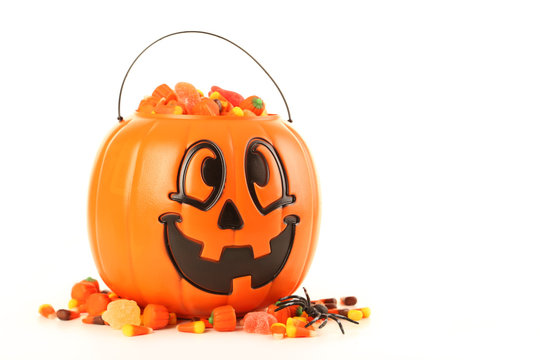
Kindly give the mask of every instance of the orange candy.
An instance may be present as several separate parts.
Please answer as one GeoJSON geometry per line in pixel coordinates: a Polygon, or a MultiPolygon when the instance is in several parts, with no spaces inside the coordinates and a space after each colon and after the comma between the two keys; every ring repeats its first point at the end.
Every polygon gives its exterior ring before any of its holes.
{"type": "MultiPolygon", "coordinates": [[[[156,304],[150,304],[145,307],[142,316],[142,321],[143,325],[151,328],[155,330],[163,328],[169,324],[170,316],[168,310],[165,306],[156,304]]],[[[175,319],[176,322],[176,316],[175,319]]]]}
{"type": "Polygon", "coordinates": [[[122,332],[124,335],[129,337],[143,335],[149,334],[153,332],[152,328],[147,327],[143,326],[134,325],[130,324],[125,324],[127,325],[122,326],[122,332]]]}
{"type": "Polygon", "coordinates": [[[166,84],[162,84],[157,87],[152,94],[152,96],[158,99],[165,98],[167,98],[172,95],[176,96],[175,92],[166,84]]]}
{"type": "Polygon", "coordinates": [[[218,104],[213,100],[208,98],[204,98],[192,107],[192,113],[195,115],[203,115],[216,116],[220,113],[218,104]]]}
{"type": "Polygon", "coordinates": [[[214,329],[218,331],[234,331],[236,328],[236,316],[235,309],[230,305],[225,305],[216,308],[213,310],[211,315],[209,319],[210,324],[212,324],[214,329]]]}
{"type": "Polygon", "coordinates": [[[106,310],[108,305],[111,301],[108,294],[100,293],[94,293],[89,296],[86,301],[86,310],[89,316],[93,316],[100,315],[106,310]]]}
{"type": "Polygon", "coordinates": [[[285,337],[286,333],[286,326],[282,323],[277,322],[273,324],[272,324],[270,328],[272,334],[274,338],[278,339],[282,339],[285,337]]]}
{"type": "Polygon", "coordinates": [[[313,330],[307,329],[302,326],[287,325],[286,327],[286,331],[287,335],[289,338],[302,337],[311,337],[316,335],[316,332],[313,330]]]}
{"type": "Polygon", "coordinates": [[[56,316],[56,312],[53,307],[49,304],[44,304],[39,307],[39,314],[46,318],[51,319],[55,318],[56,316]]]}
{"type": "Polygon", "coordinates": [[[262,113],[265,109],[265,105],[261,98],[260,98],[256,96],[251,96],[243,100],[238,106],[244,110],[248,110],[252,112],[256,115],[258,116],[262,114],[262,113]]]}
{"type": "Polygon", "coordinates": [[[187,114],[193,114],[193,108],[200,100],[200,95],[196,88],[192,84],[185,82],[180,82],[175,85],[175,92],[178,98],[178,102],[181,107],[185,110],[187,114]]]}
{"type": "Polygon", "coordinates": [[[87,299],[90,295],[99,291],[95,284],[91,282],[87,281],[82,281],[75,284],[72,288],[71,294],[71,298],[77,300],[79,306],[85,303],[87,299]]]}
{"type": "Polygon", "coordinates": [[[199,320],[200,321],[195,321],[185,322],[178,325],[177,328],[178,331],[181,332],[195,333],[200,334],[204,332],[206,327],[204,322],[199,320]]]}

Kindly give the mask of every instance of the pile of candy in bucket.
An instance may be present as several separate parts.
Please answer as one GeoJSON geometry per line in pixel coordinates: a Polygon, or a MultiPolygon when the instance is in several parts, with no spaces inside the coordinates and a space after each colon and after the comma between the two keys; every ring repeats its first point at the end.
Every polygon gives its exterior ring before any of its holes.
{"type": "Polygon", "coordinates": [[[245,117],[262,116],[266,116],[267,114],[263,100],[257,96],[250,96],[246,98],[235,92],[223,89],[216,86],[212,86],[207,98],[202,91],[196,89],[192,84],[185,82],[180,82],[175,85],[174,90],[165,83],[157,87],[150,96],[145,97],[140,103],[137,112],[143,114],[195,115],[214,116],[241,116],[245,117]]]}
{"type": "Polygon", "coordinates": [[[109,290],[100,290],[98,281],[90,277],[75,284],[72,288],[68,309],[55,310],[50,304],[41,305],[38,312],[47,319],[74,320],[86,314],[82,319],[83,324],[107,325],[114,329],[121,330],[123,334],[130,337],[149,334],[156,330],[175,326],[179,332],[202,334],[209,329],[217,331],[236,331],[238,322],[245,332],[270,335],[277,339],[315,336],[318,328],[324,327],[329,319],[335,320],[344,334],[340,319],[358,324],[358,320],[370,317],[369,307],[355,308],[357,299],[353,296],[339,298],[339,309],[337,299],[333,298],[311,301],[305,289],[306,298],[295,295],[288,296],[271,305],[264,311],[249,312],[239,322],[234,308],[229,305],[220,306],[214,309],[209,318],[178,319],[176,313],[170,313],[165,306],[158,304],[148,304],[142,310],[135,301],[121,298],[109,290]]]}

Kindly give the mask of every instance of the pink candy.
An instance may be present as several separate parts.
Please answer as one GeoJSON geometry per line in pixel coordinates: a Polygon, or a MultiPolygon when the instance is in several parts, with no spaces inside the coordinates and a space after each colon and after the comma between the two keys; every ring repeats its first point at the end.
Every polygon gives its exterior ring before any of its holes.
{"type": "Polygon", "coordinates": [[[276,317],[266,312],[251,312],[246,314],[244,318],[244,331],[249,333],[266,334],[271,334],[271,325],[277,322],[276,317]]]}

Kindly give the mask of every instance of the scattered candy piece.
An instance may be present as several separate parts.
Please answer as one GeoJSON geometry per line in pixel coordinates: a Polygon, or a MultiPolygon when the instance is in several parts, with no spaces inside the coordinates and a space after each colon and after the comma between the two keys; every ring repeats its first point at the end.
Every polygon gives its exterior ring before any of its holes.
{"type": "Polygon", "coordinates": [[[357,298],[353,296],[349,296],[345,297],[342,297],[340,300],[341,304],[347,306],[351,306],[356,305],[357,301],[357,298]]]}
{"type": "Polygon", "coordinates": [[[209,98],[215,101],[219,101],[218,105],[221,104],[220,113],[221,114],[223,114],[229,112],[233,107],[231,103],[223,96],[220,93],[216,91],[209,94],[209,98]]]}
{"type": "Polygon", "coordinates": [[[86,309],[89,316],[93,316],[100,315],[106,310],[108,305],[111,301],[108,295],[103,293],[94,293],[89,296],[86,301],[86,309]]]}
{"type": "Polygon", "coordinates": [[[70,309],[74,309],[78,307],[78,305],[79,305],[77,300],[72,298],[72,299],[69,300],[68,304],[68,308],[70,309]]]}
{"type": "Polygon", "coordinates": [[[210,317],[208,320],[210,324],[212,324],[213,328],[219,331],[234,331],[236,328],[236,316],[235,309],[230,305],[225,305],[215,308],[212,312],[210,317]]]}
{"type": "MultiPolygon", "coordinates": [[[[287,321],[286,326],[290,326],[303,327],[308,323],[308,319],[307,319],[303,317],[290,317],[292,318],[288,318],[287,321]]],[[[312,324],[310,326],[306,328],[310,330],[315,330],[312,324]]]]}
{"type": "Polygon", "coordinates": [[[169,313],[168,325],[176,325],[177,321],[177,317],[176,313],[169,313]]]}
{"type": "Polygon", "coordinates": [[[265,105],[262,99],[256,96],[250,96],[241,102],[238,106],[244,110],[248,110],[252,112],[256,115],[261,115],[261,114],[265,109],[265,105]]]}
{"type": "Polygon", "coordinates": [[[178,98],[178,103],[185,111],[186,109],[186,114],[192,114],[193,108],[201,99],[199,93],[195,87],[191,84],[186,82],[180,82],[175,85],[175,92],[178,98]]]}
{"type": "Polygon", "coordinates": [[[271,330],[272,334],[275,339],[283,339],[286,334],[286,327],[284,324],[277,322],[271,325],[271,330]]]}
{"type": "Polygon", "coordinates": [[[56,317],[57,315],[58,319],[65,321],[72,320],[77,318],[80,317],[80,313],[77,311],[72,311],[64,309],[61,309],[56,312],[56,317]]]}
{"type": "Polygon", "coordinates": [[[200,320],[198,321],[193,321],[181,323],[177,326],[177,331],[182,332],[195,333],[200,334],[204,332],[206,327],[204,322],[200,320]]]}
{"type": "Polygon", "coordinates": [[[163,328],[169,324],[170,314],[168,310],[165,306],[156,304],[148,304],[144,309],[142,316],[142,322],[144,326],[149,327],[155,330],[163,328]]]}
{"type": "Polygon", "coordinates": [[[244,112],[241,108],[236,106],[236,107],[233,108],[232,111],[231,111],[233,115],[238,116],[244,116],[244,112]]]}
{"type": "Polygon", "coordinates": [[[208,98],[203,98],[197,103],[192,107],[192,114],[197,115],[202,115],[215,116],[219,115],[220,112],[218,104],[213,100],[208,98]]]}
{"type": "Polygon", "coordinates": [[[358,310],[362,311],[363,315],[363,318],[369,318],[371,313],[371,311],[369,307],[363,307],[365,308],[361,308],[358,310]]]}
{"type": "Polygon", "coordinates": [[[46,318],[50,319],[54,319],[56,316],[56,312],[53,307],[49,304],[44,304],[39,307],[39,314],[46,318]]]}
{"type": "Polygon", "coordinates": [[[350,311],[349,309],[347,316],[349,319],[357,321],[362,319],[363,317],[363,312],[360,310],[355,309],[351,309],[350,311]]]}
{"type": "Polygon", "coordinates": [[[140,309],[135,301],[131,300],[124,299],[120,299],[111,302],[108,304],[107,309],[102,315],[103,320],[109,324],[112,328],[117,329],[121,329],[124,325],[128,324],[135,325],[140,325],[141,318],[140,313],[140,309]]]}
{"type": "Polygon", "coordinates": [[[251,312],[245,315],[243,328],[247,333],[267,334],[271,334],[271,325],[277,322],[277,318],[273,315],[263,311],[257,312],[251,312]]]}
{"type": "Polygon", "coordinates": [[[72,287],[71,298],[77,300],[79,306],[85,304],[86,300],[91,294],[100,292],[99,290],[93,282],[85,280],[77,283],[72,287]]]}
{"type": "Polygon", "coordinates": [[[329,304],[337,304],[337,302],[336,298],[325,298],[327,299],[323,299],[315,301],[315,303],[321,303],[326,305],[329,304]]]}
{"type": "Polygon", "coordinates": [[[305,328],[302,326],[287,325],[286,327],[286,331],[287,335],[289,338],[302,337],[312,337],[316,335],[316,331],[305,328]]]}
{"type": "Polygon", "coordinates": [[[86,317],[82,319],[82,322],[86,324],[103,325],[105,325],[105,323],[101,315],[96,315],[98,316],[86,316],[86,317]]]}
{"type": "Polygon", "coordinates": [[[275,308],[276,310],[279,306],[280,305],[272,304],[267,307],[267,312],[275,317],[279,323],[286,324],[288,317],[292,317],[297,315],[297,309],[299,308],[291,306],[292,307],[287,307],[283,309],[276,312],[275,308]]]}
{"type": "Polygon", "coordinates": [[[211,89],[211,93],[213,92],[217,92],[221,94],[228,102],[230,102],[233,107],[239,106],[239,104],[245,99],[241,95],[235,92],[223,89],[217,86],[212,86],[211,89]]]}
{"type": "Polygon", "coordinates": [[[121,327],[123,335],[130,337],[149,334],[153,332],[152,328],[148,327],[130,324],[126,324],[121,327]]]}
{"type": "Polygon", "coordinates": [[[208,321],[210,320],[206,318],[194,317],[193,316],[192,321],[203,321],[205,323],[205,327],[207,328],[211,328],[214,326],[208,321]]]}
{"type": "Polygon", "coordinates": [[[176,93],[166,84],[162,84],[157,87],[152,94],[153,95],[151,96],[159,99],[163,98],[167,98],[171,95],[175,95],[174,96],[176,100],[176,93]]]}

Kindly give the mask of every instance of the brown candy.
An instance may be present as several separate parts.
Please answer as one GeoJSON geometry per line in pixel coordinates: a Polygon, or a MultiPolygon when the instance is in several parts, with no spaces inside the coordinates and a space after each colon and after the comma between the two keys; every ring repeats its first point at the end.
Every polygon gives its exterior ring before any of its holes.
{"type": "Polygon", "coordinates": [[[72,311],[64,309],[61,309],[56,312],[56,314],[57,318],[61,320],[66,321],[74,319],[79,317],[80,315],[80,313],[76,311],[72,311]]]}
{"type": "Polygon", "coordinates": [[[341,300],[341,304],[348,306],[352,306],[356,304],[357,302],[357,298],[353,296],[346,296],[348,297],[343,297],[339,300],[341,300]]]}

